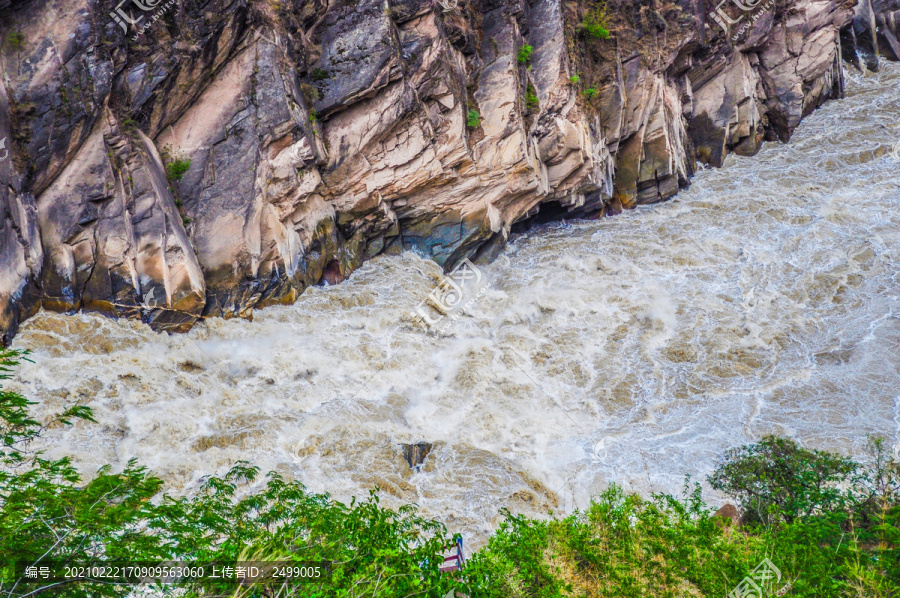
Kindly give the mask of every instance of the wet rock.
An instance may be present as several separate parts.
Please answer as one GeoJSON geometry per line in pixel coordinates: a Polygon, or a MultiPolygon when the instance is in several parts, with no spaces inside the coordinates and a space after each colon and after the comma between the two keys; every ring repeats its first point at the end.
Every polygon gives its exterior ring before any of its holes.
{"type": "Polygon", "coordinates": [[[739,511],[734,505],[729,503],[724,505],[713,514],[713,517],[720,521],[722,525],[729,526],[739,524],[741,517],[739,511]]]}
{"type": "Polygon", "coordinates": [[[403,454],[404,458],[412,469],[419,470],[433,447],[432,443],[422,442],[411,444],[402,444],[403,454]]]}

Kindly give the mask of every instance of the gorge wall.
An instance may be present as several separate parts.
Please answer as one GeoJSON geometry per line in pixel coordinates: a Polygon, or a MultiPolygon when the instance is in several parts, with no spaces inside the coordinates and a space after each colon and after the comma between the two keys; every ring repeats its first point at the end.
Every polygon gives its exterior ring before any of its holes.
{"type": "Polygon", "coordinates": [[[3,84],[0,88],[0,136],[9,155],[0,162],[0,333],[7,344],[20,322],[40,308],[62,311],[88,310],[143,320],[159,330],[184,331],[203,316],[249,317],[256,308],[292,302],[310,285],[339,282],[368,257],[412,249],[449,268],[464,258],[489,261],[503,246],[514,226],[561,217],[597,217],[668,198],[687,184],[698,162],[720,167],[729,152],[751,156],[765,140],[787,140],[805,115],[843,91],[842,56],[855,56],[856,45],[895,59],[900,0],[755,0],[721,4],[718,21],[735,22],[727,32],[712,16],[717,6],[700,0],[608,0],[604,10],[610,37],[593,37],[583,25],[586,14],[603,14],[585,0],[185,0],[126,3],[117,6],[92,0],[0,0],[3,84]]]}

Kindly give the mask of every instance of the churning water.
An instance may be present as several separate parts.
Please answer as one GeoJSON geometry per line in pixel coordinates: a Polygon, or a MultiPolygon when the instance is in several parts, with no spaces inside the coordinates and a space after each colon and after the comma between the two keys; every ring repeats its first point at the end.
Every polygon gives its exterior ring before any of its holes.
{"type": "Polygon", "coordinates": [[[495,263],[480,268],[486,287],[444,334],[427,333],[408,315],[440,281],[439,268],[412,255],[374,259],[337,287],[311,289],[294,305],[257,312],[255,322],[209,320],[183,336],[158,335],[140,324],[88,315],[68,316],[42,313],[25,324],[14,346],[33,349],[35,363],[22,366],[14,386],[35,400],[44,417],[75,400],[92,406],[99,423],[49,431],[45,447],[51,457],[70,454],[85,474],[108,462],[120,467],[134,456],[166,479],[170,493],[193,492],[203,475],[222,471],[241,459],[301,480],[311,489],[345,499],[379,485],[384,503],[419,502],[425,513],[480,541],[497,521],[500,507],[535,515],[582,506],[612,480],[639,492],[679,491],[685,473],[703,480],[724,450],[772,433],[791,436],[810,447],[861,453],[867,432],[882,434],[892,446],[900,433],[900,162],[890,151],[900,139],[900,67],[893,64],[877,75],[848,74],[848,99],[830,103],[807,119],[788,145],[768,144],[755,158],[729,158],[724,169],[702,171],[674,201],[599,221],[555,224],[516,238],[495,263]],[[409,470],[398,444],[420,441],[434,443],[420,472],[409,470]]]}

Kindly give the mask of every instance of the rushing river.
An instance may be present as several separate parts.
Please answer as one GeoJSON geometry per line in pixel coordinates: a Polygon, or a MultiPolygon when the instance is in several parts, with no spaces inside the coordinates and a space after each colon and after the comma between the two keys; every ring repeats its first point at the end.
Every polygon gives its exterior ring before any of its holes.
{"type": "Polygon", "coordinates": [[[691,188],[669,202],[600,221],[551,224],[517,237],[494,263],[481,267],[482,291],[467,290],[468,309],[442,333],[428,333],[408,315],[441,280],[438,267],[411,254],[373,259],[340,286],[310,289],[295,305],[256,312],[254,322],[213,319],[178,337],[158,334],[135,322],[42,313],[25,324],[13,346],[32,349],[35,363],[20,367],[14,386],[39,403],[41,417],[76,401],[92,406],[98,422],[48,432],[45,447],[50,456],[69,454],[87,475],[106,462],[120,468],[133,456],[166,480],[170,493],[192,492],[203,476],[244,460],[301,480],[312,490],[347,499],[378,485],[386,505],[411,500],[478,544],[498,521],[501,506],[533,515],[578,508],[613,481],[638,492],[679,492],[686,473],[702,481],[725,450],[771,433],[791,436],[807,446],[862,454],[867,432],[882,434],[892,446],[900,437],[900,160],[890,150],[900,139],[900,67],[891,65],[877,75],[848,74],[848,99],[830,103],[804,121],[789,145],[767,144],[755,158],[730,157],[723,169],[699,171],[691,188]],[[435,444],[420,472],[410,470],[398,445],[420,440],[435,444]]]}

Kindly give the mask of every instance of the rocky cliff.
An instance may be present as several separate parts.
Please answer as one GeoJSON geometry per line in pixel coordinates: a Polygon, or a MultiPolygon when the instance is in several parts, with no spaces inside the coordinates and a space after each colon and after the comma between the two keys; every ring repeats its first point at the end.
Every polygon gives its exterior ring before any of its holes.
{"type": "Polygon", "coordinates": [[[765,139],[786,141],[804,116],[843,90],[842,44],[889,48],[896,59],[897,0],[790,0],[674,1],[476,0],[128,0],[117,5],[90,0],[0,0],[3,84],[0,88],[0,136],[9,152],[0,165],[0,332],[7,343],[21,320],[41,308],[65,311],[88,310],[141,319],[162,330],[186,330],[201,316],[248,317],[255,308],[294,301],[311,284],[339,282],[368,257],[412,249],[449,268],[463,258],[492,259],[516,227],[561,217],[597,217],[670,197],[687,184],[698,162],[719,166],[729,152],[752,155],[765,139]]]}

